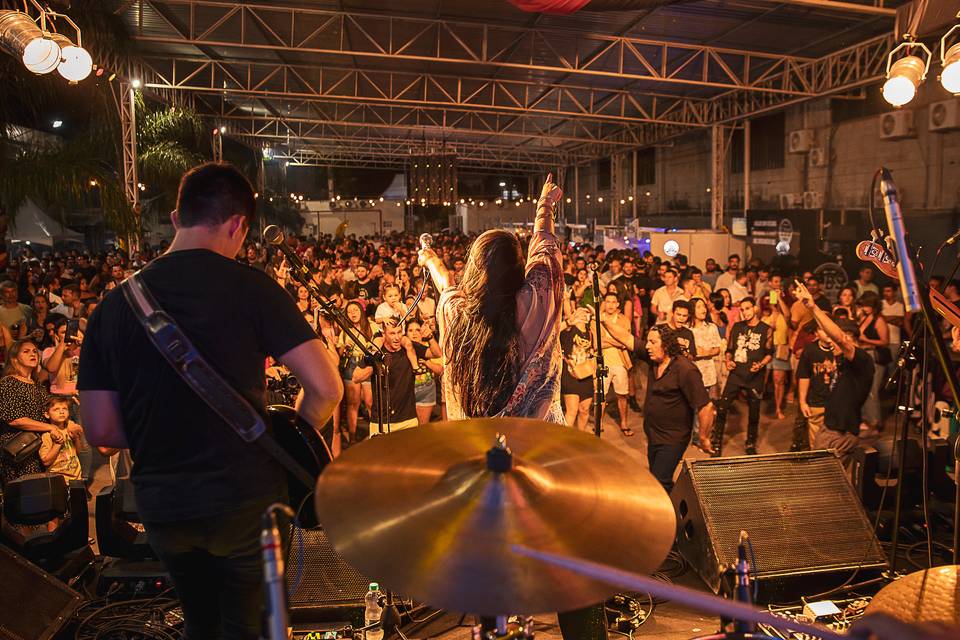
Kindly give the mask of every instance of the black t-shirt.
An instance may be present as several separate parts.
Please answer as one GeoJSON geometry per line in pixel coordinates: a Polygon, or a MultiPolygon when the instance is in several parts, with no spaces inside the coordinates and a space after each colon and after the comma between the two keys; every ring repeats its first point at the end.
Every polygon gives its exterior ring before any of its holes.
{"type": "MultiPolygon", "coordinates": [[[[125,434],[135,463],[132,472],[140,514],[145,521],[164,522],[218,515],[271,502],[286,495],[284,470],[257,445],[244,442],[176,373],[154,347],[120,291],[110,291],[90,318],[81,352],[78,390],[113,390],[119,394],[125,434]]],[[[316,336],[289,295],[263,272],[204,249],[166,253],[142,270],[144,280],[159,304],[176,322],[210,364],[255,407],[265,412],[265,357],[280,356],[316,336]]]]}
{"type": "Polygon", "coordinates": [[[872,356],[862,349],[856,348],[853,360],[848,360],[842,356],[837,358],[837,371],[834,382],[825,406],[824,425],[831,430],[858,434],[861,422],[861,409],[869,394],[875,367],[872,356]]]}
{"type": "Polygon", "coordinates": [[[674,330],[678,342],[684,349],[684,355],[692,359],[696,356],[696,348],[694,335],[690,329],[686,327],[680,327],[674,330]]]}
{"type": "Polygon", "coordinates": [[[699,369],[687,357],[672,358],[662,376],[656,378],[657,364],[652,362],[644,408],[644,431],[648,438],[650,444],[686,444],[691,436],[694,414],[709,402],[709,396],[703,384],[699,369]]]}
{"type": "MultiPolygon", "coordinates": [[[[384,348],[384,361],[388,371],[389,414],[391,423],[400,422],[416,418],[415,385],[415,373],[408,357],[406,350],[402,348],[394,352],[384,348]]],[[[380,422],[376,402],[374,402],[371,417],[372,422],[380,422]]]]}
{"type": "Polygon", "coordinates": [[[731,371],[727,384],[734,383],[753,388],[761,387],[765,372],[762,368],[756,372],[751,371],[751,365],[760,361],[772,353],[772,332],[769,326],[762,321],[751,327],[746,321],[741,321],[734,324],[727,337],[727,352],[731,354],[736,365],[735,369],[731,371]]]}
{"type": "Polygon", "coordinates": [[[370,279],[365,283],[360,283],[358,279],[357,283],[359,290],[359,296],[361,299],[374,300],[379,298],[379,279],[370,279]]]}
{"type": "Polygon", "coordinates": [[[807,404],[812,407],[825,407],[837,370],[836,358],[831,347],[823,349],[818,341],[806,346],[800,356],[797,371],[797,379],[810,379],[807,395],[807,404]]]}

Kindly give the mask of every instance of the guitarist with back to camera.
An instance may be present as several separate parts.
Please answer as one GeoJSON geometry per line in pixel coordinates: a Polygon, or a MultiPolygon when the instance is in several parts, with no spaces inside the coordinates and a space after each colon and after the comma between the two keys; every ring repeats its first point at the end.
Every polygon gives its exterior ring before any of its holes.
{"type": "MultiPolygon", "coordinates": [[[[183,607],[186,639],[221,638],[251,640],[260,637],[264,594],[259,539],[261,515],[272,502],[287,500],[284,468],[260,446],[243,440],[180,376],[157,349],[120,289],[109,293],[90,318],[81,354],[78,386],[82,415],[90,443],[98,446],[130,449],[134,463],[132,475],[139,512],[151,545],[167,568],[183,607]]],[[[291,370],[304,387],[295,405],[299,416],[309,425],[325,424],[343,394],[335,361],[287,293],[266,274],[236,261],[254,216],[255,194],[249,182],[231,165],[208,163],[189,170],[180,181],[176,210],[170,215],[177,233],[168,251],[143,269],[139,276],[159,307],[167,313],[216,372],[252,406],[265,416],[265,357],[272,356],[291,370]]]]}

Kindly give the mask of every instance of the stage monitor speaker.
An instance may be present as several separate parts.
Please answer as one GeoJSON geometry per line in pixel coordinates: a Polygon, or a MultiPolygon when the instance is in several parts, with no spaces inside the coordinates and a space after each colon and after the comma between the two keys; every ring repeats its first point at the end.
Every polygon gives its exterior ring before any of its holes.
{"type": "Polygon", "coordinates": [[[81,595],[69,588],[58,580],[4,546],[0,544],[0,640],[47,640],[53,637],[67,621],[83,600],[81,595]]]}
{"type": "Polygon", "coordinates": [[[304,529],[291,527],[289,550],[286,566],[287,590],[290,595],[288,604],[292,620],[296,622],[351,622],[356,629],[362,627],[365,606],[364,599],[372,580],[362,575],[338,555],[322,528],[304,529]]]}
{"type": "Polygon", "coordinates": [[[859,567],[858,577],[868,578],[887,568],[887,561],[866,514],[838,459],[826,450],[685,461],[671,497],[677,513],[678,531],[676,540],[678,550],[711,589],[729,593],[732,577],[729,568],[736,562],[740,530],[748,531],[756,558],[752,568],[760,602],[788,602],[802,595],[821,592],[842,582],[859,567]]]}

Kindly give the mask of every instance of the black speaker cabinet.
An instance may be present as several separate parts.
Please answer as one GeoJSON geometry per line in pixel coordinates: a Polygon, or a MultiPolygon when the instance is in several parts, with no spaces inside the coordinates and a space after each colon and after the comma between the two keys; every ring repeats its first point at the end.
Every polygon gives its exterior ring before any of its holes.
{"type": "Polygon", "coordinates": [[[710,588],[717,592],[728,592],[733,578],[730,568],[736,561],[740,530],[748,532],[756,558],[752,568],[760,602],[791,601],[802,595],[821,592],[844,581],[859,566],[858,579],[875,576],[887,566],[887,560],[872,530],[872,526],[838,459],[826,450],[685,461],[671,496],[677,514],[678,530],[676,541],[678,550],[710,588]]]}
{"type": "Polygon", "coordinates": [[[292,620],[296,622],[350,622],[356,629],[364,625],[364,599],[372,580],[362,575],[338,555],[322,528],[302,529],[292,526],[286,566],[287,589],[291,596],[288,603],[292,620]]]}
{"type": "Polygon", "coordinates": [[[57,633],[83,601],[82,596],[0,543],[0,640],[48,640],[57,633]]]}

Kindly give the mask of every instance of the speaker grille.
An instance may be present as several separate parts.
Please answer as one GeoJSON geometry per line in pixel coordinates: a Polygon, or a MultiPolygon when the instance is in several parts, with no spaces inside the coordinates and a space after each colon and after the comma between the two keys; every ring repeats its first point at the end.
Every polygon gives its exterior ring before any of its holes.
{"type": "Polygon", "coordinates": [[[362,575],[338,555],[322,529],[318,528],[306,530],[292,527],[286,574],[288,591],[297,585],[289,600],[290,607],[315,609],[327,606],[354,605],[363,606],[363,601],[371,580],[362,575]],[[298,560],[301,556],[300,536],[303,540],[302,563],[298,560]],[[297,584],[298,573],[300,577],[297,584]]]}
{"type": "Polygon", "coordinates": [[[837,459],[829,453],[817,456],[785,457],[778,455],[700,461],[691,466],[692,480],[704,505],[704,516],[720,562],[725,564],[736,562],[740,529],[746,530],[751,537],[756,557],[756,572],[766,574],[885,562],[885,558],[862,508],[837,459]]]}
{"type": "Polygon", "coordinates": [[[0,640],[22,640],[26,639],[49,640],[63,626],[83,600],[80,595],[53,577],[0,544],[0,640]]]}

